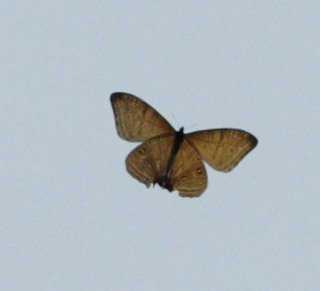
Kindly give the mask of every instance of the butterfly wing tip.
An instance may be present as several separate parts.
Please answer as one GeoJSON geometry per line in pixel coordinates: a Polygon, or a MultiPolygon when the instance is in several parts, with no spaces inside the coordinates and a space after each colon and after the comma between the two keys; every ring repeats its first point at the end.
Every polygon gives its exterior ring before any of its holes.
{"type": "Polygon", "coordinates": [[[251,140],[253,148],[257,146],[258,142],[258,140],[255,136],[251,135],[251,140]]]}
{"type": "Polygon", "coordinates": [[[112,103],[116,101],[116,99],[118,99],[122,97],[125,97],[123,96],[127,93],[117,92],[115,92],[111,94],[110,99],[112,103]]]}
{"type": "Polygon", "coordinates": [[[115,100],[117,93],[112,93],[110,96],[111,103],[112,102],[115,100]]]}

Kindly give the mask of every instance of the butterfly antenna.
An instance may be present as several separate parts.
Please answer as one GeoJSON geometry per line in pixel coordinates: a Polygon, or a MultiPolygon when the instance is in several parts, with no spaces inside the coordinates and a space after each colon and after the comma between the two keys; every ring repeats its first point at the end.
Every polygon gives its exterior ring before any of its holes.
{"type": "Polygon", "coordinates": [[[198,125],[195,123],[193,124],[189,125],[188,124],[185,128],[189,129],[186,131],[190,132],[192,128],[193,128],[198,125]]]}
{"type": "Polygon", "coordinates": [[[174,123],[176,129],[177,128],[181,128],[182,127],[181,124],[180,125],[176,118],[174,114],[172,113],[171,112],[172,120],[173,118],[175,125],[174,123]]]}
{"type": "Polygon", "coordinates": [[[189,125],[183,126],[179,123],[175,117],[175,115],[173,114],[171,114],[173,121],[174,119],[175,125],[174,123],[175,127],[175,128],[179,128],[179,129],[183,127],[184,127],[185,130],[186,128],[189,133],[193,127],[194,129],[194,127],[198,125],[196,123],[189,125]]]}

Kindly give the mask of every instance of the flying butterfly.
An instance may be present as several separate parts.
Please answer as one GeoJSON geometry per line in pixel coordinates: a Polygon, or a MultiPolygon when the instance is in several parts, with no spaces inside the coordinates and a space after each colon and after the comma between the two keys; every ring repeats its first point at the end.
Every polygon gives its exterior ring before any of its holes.
{"type": "Polygon", "coordinates": [[[198,197],[204,192],[207,186],[207,175],[203,160],[213,168],[219,171],[227,172],[232,170],[239,162],[247,154],[257,145],[258,141],[253,135],[245,131],[237,129],[213,129],[193,132],[186,135],[183,131],[183,127],[177,132],[166,119],[159,114],[155,109],[134,95],[118,92],[112,94],[110,98],[114,113],[117,131],[120,137],[131,142],[143,142],[126,157],[126,167],[128,172],[139,181],[143,183],[148,187],[152,184],[158,184],[169,191],[178,190],[181,197],[198,197]]]}

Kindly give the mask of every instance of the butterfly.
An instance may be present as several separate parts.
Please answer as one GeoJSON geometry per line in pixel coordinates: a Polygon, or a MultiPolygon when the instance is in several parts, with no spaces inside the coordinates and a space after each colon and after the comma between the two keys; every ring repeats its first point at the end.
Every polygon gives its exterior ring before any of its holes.
{"type": "Polygon", "coordinates": [[[229,172],[239,163],[241,159],[257,145],[258,141],[251,133],[238,129],[214,129],[198,131],[186,134],[183,127],[177,132],[165,118],[160,115],[155,109],[139,98],[130,94],[117,92],[112,94],[110,98],[115,118],[116,127],[119,137],[131,142],[143,142],[126,157],[126,169],[135,178],[147,186],[158,184],[169,191],[178,190],[181,197],[198,197],[204,192],[208,184],[206,171],[203,160],[213,168],[219,171],[229,172]]]}

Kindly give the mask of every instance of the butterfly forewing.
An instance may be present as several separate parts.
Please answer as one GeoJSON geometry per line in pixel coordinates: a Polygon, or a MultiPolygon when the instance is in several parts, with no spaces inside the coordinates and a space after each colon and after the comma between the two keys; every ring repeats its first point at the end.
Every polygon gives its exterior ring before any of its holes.
{"type": "Polygon", "coordinates": [[[159,178],[164,176],[168,167],[168,163],[170,156],[174,143],[174,134],[168,134],[153,138],[145,142],[141,145],[136,148],[127,156],[126,163],[127,171],[135,178],[146,185],[148,187],[153,183],[155,183],[159,178]]]}
{"type": "Polygon", "coordinates": [[[111,96],[111,101],[115,117],[117,131],[120,137],[126,140],[134,142],[144,141],[159,135],[170,132],[174,133],[175,131],[169,123],[154,109],[149,105],[137,97],[124,93],[113,93],[111,96]]]}
{"type": "Polygon", "coordinates": [[[180,196],[185,197],[198,197],[203,193],[207,186],[207,177],[205,168],[201,158],[199,154],[195,148],[186,140],[184,140],[181,145],[170,170],[170,177],[173,189],[178,190],[180,196]]]}
{"type": "Polygon", "coordinates": [[[248,153],[257,145],[257,139],[252,135],[246,131],[235,129],[215,129],[211,130],[207,130],[194,132],[186,135],[186,139],[192,143],[206,162],[212,167],[217,170],[227,172],[232,170],[241,160],[248,153]]]}

